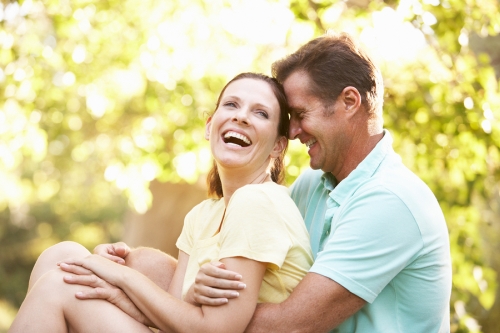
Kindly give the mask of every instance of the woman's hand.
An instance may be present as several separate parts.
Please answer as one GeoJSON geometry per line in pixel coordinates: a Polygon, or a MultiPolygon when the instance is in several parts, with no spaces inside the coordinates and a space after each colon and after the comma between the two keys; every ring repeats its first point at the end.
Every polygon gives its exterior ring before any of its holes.
{"type": "Polygon", "coordinates": [[[122,242],[118,242],[111,244],[101,244],[95,247],[93,251],[94,254],[97,254],[112,261],[116,262],[120,264],[125,264],[125,257],[130,253],[131,249],[126,243],[122,242]]]}
{"type": "Polygon", "coordinates": [[[76,298],[83,300],[90,299],[100,299],[105,300],[113,304],[142,324],[149,326],[153,326],[153,324],[135,305],[125,293],[119,288],[109,283],[97,276],[90,270],[81,266],[64,263],[60,263],[59,266],[64,271],[73,274],[64,276],[63,280],[67,283],[91,287],[92,289],[79,292],[75,294],[76,298]]]}
{"type": "Polygon", "coordinates": [[[240,282],[242,276],[235,272],[226,270],[224,264],[220,262],[212,262],[202,265],[195,279],[195,283],[189,290],[185,300],[194,304],[216,306],[226,304],[230,299],[239,297],[238,290],[244,289],[246,285],[240,282]]]}
{"type": "Polygon", "coordinates": [[[80,275],[86,275],[93,274],[111,284],[120,288],[120,281],[122,281],[126,273],[130,268],[107,259],[99,255],[94,254],[83,258],[69,258],[57,264],[65,271],[80,275]]]}

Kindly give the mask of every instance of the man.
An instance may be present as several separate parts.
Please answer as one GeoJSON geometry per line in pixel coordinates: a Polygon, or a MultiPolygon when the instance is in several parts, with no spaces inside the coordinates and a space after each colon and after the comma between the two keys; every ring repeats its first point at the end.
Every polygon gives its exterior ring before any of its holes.
{"type": "MultiPolygon", "coordinates": [[[[400,157],[393,151],[391,135],[382,126],[383,85],[379,72],[367,55],[359,49],[347,34],[328,35],[312,40],[290,56],[273,64],[273,75],[283,84],[291,109],[290,138],[299,140],[308,146],[311,170],[302,174],[292,186],[292,196],[300,210],[310,233],[315,262],[310,271],[285,302],[278,304],[259,304],[247,332],[324,332],[335,329],[334,332],[449,332],[449,302],[451,290],[451,268],[447,227],[439,204],[427,186],[402,164],[400,157]]],[[[238,295],[235,291],[244,287],[244,278],[214,263],[202,266],[194,288],[193,301],[204,304],[221,305],[238,295]]]]}

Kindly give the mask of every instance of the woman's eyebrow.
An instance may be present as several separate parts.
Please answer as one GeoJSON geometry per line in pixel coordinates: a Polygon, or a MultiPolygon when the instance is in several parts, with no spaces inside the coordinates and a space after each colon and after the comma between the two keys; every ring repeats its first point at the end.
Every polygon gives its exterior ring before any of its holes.
{"type": "Polygon", "coordinates": [[[267,105],[259,103],[255,103],[254,106],[266,109],[270,109],[271,107],[267,105]]]}
{"type": "MultiPolygon", "coordinates": [[[[239,102],[241,102],[241,98],[240,98],[237,96],[231,95],[227,95],[229,96],[224,96],[221,100],[221,101],[225,101],[229,99],[230,100],[235,100],[239,102]]],[[[258,107],[267,109],[271,109],[271,107],[267,105],[260,103],[255,103],[251,104],[255,107],[258,107]]]]}
{"type": "Polygon", "coordinates": [[[230,95],[226,96],[223,96],[222,100],[230,99],[233,100],[241,101],[241,99],[237,96],[230,95]]]}

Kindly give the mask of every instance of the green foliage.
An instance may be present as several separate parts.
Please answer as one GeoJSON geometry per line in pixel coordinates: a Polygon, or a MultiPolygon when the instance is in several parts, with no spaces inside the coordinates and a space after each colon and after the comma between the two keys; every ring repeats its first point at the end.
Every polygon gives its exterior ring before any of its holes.
{"type": "MultiPolygon", "coordinates": [[[[385,107],[385,126],[393,133],[396,151],[401,154],[405,163],[431,187],[442,207],[448,223],[454,275],[451,305],[452,332],[493,332],[490,319],[496,304],[500,304],[496,291],[500,280],[500,260],[492,249],[500,240],[499,217],[500,139],[500,89],[488,54],[474,52],[469,46],[471,36],[497,36],[500,30],[498,2],[493,0],[352,1],[343,2],[301,0],[257,2],[263,7],[253,13],[249,1],[113,1],[74,0],[42,1],[3,2],[0,6],[0,123],[0,325],[0,332],[13,317],[2,313],[12,313],[24,297],[30,270],[36,258],[47,246],[66,239],[78,240],[90,249],[99,243],[120,239],[122,214],[129,208],[143,213],[151,203],[148,185],[151,180],[196,182],[210,167],[209,151],[203,135],[206,116],[213,110],[218,93],[227,80],[243,70],[269,73],[271,62],[296,49],[299,45],[329,29],[354,33],[375,54],[383,73],[386,88],[385,107]],[[405,32],[416,42],[407,45],[399,31],[405,32]]],[[[292,140],[287,159],[287,183],[291,183],[309,163],[304,146],[292,140]]]]}

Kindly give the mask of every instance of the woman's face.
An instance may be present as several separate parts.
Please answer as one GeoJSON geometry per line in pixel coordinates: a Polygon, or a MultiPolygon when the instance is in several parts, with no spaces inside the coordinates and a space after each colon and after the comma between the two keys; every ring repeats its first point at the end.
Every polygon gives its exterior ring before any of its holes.
{"type": "Polygon", "coordinates": [[[280,115],[280,108],[277,99],[268,83],[257,79],[243,78],[229,84],[221,97],[219,105],[216,111],[208,120],[206,124],[206,139],[210,141],[211,150],[219,168],[236,168],[253,172],[267,169],[271,158],[277,158],[285,146],[287,138],[278,137],[277,131],[280,115]]]}

